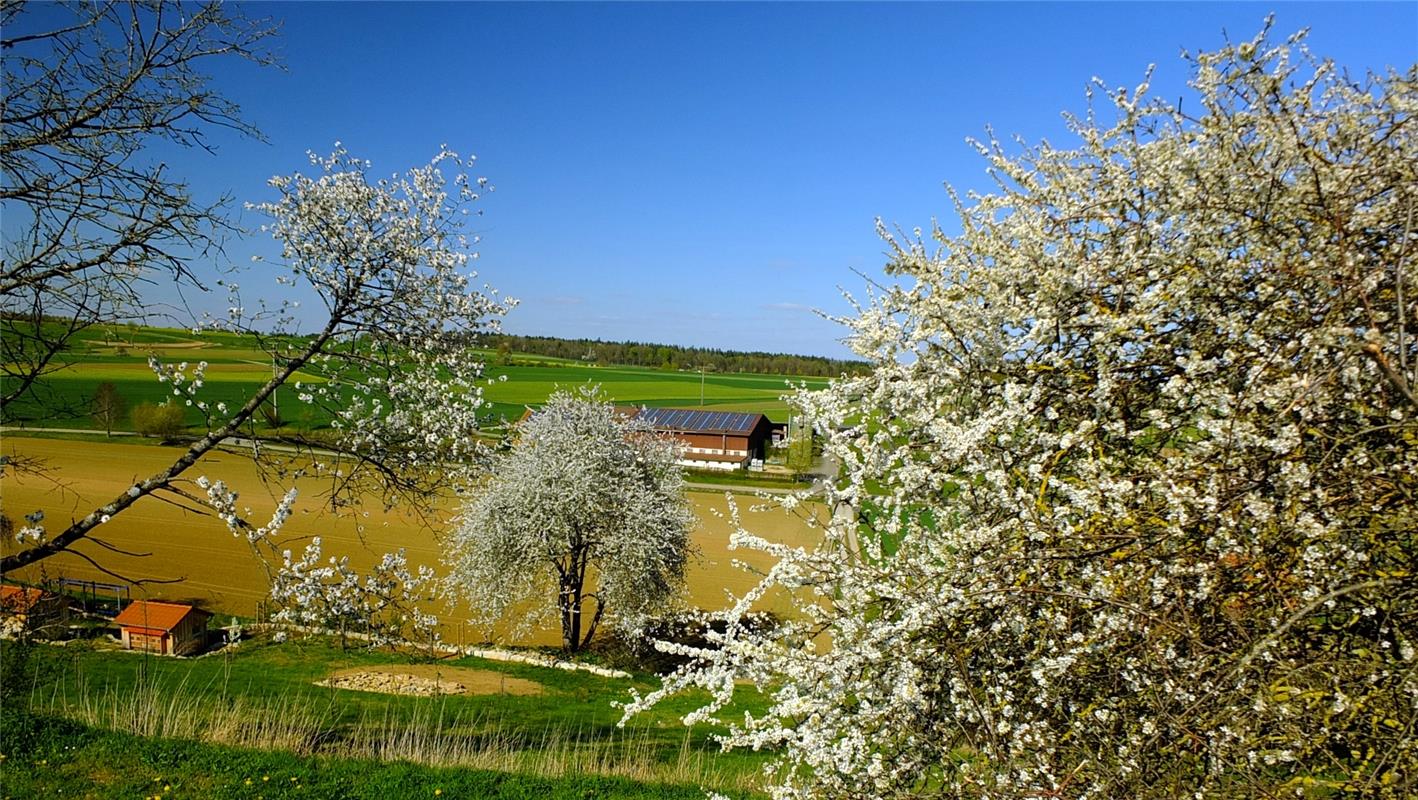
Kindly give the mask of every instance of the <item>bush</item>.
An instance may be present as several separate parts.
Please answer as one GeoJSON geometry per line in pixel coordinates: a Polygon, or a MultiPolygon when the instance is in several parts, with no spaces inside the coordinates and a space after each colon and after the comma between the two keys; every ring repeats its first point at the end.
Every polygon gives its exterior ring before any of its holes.
{"type": "MultiPolygon", "coordinates": [[[[597,642],[596,652],[608,665],[623,669],[664,674],[697,660],[685,651],[711,651],[717,649],[717,637],[722,637],[727,629],[726,621],[710,617],[697,609],[664,615],[649,620],[637,634],[617,629],[597,642]],[[656,643],[672,646],[669,651],[660,649],[656,643]]],[[[773,612],[759,611],[746,614],[739,622],[750,635],[765,635],[779,627],[781,621],[773,612]]]]}
{"type": "Polygon", "coordinates": [[[782,746],[769,772],[775,797],[1099,798],[1418,797],[1418,350],[1418,254],[1413,233],[1418,210],[1418,68],[1358,79],[1304,51],[1300,35],[1280,44],[1265,35],[1192,58],[1194,97],[1181,106],[1137,89],[1106,89],[1086,115],[1069,118],[1076,145],[1041,144],[1014,154],[996,140],[980,145],[999,184],[993,193],[957,197],[960,233],[885,234],[895,286],[880,287],[852,325],[851,344],[874,368],[795,399],[843,473],[823,490],[833,514],[818,548],[788,548],[740,529],[733,540],[778,559],[738,608],[771,591],[791,592],[800,613],[766,636],[737,629],[631,711],[687,687],[706,689],[713,699],[686,719],[713,718],[745,678],[773,695],[771,709],[745,717],[723,738],[727,746],[782,746]]]}
{"type": "Polygon", "coordinates": [[[142,403],[133,409],[131,417],[135,430],[143,436],[160,438],[165,441],[173,440],[182,430],[185,416],[183,408],[169,403],[160,404],[142,403]]]}

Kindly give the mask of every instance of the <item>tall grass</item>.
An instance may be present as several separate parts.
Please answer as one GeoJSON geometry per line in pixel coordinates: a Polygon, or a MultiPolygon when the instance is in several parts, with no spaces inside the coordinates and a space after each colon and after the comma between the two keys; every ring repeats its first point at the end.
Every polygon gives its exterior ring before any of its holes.
{"type": "Polygon", "coordinates": [[[691,784],[717,788],[752,788],[747,774],[717,766],[711,754],[692,745],[692,731],[685,729],[673,759],[663,759],[663,740],[650,724],[631,726],[600,736],[585,727],[551,726],[532,732],[520,729],[503,718],[482,714],[446,716],[446,706],[435,701],[417,705],[412,715],[401,717],[386,710],[381,718],[366,718],[326,751],[345,756],[407,761],[433,766],[458,766],[518,773],[548,778],[592,774],[652,783],[691,784]]]}
{"type": "Polygon", "coordinates": [[[122,686],[110,685],[94,689],[80,675],[73,692],[61,681],[53,684],[49,697],[31,697],[32,708],[63,716],[88,725],[148,737],[186,739],[260,749],[285,750],[302,755],[313,754],[335,735],[330,697],[323,701],[316,695],[280,696],[272,698],[258,698],[190,688],[185,678],[175,687],[144,677],[122,686]]]}
{"type": "Polygon", "coordinates": [[[365,712],[356,723],[340,723],[336,693],[299,693],[268,697],[232,695],[222,687],[192,687],[185,679],[175,686],[146,677],[120,685],[90,686],[81,675],[72,679],[63,677],[31,696],[32,708],[92,726],[147,737],[175,738],[255,749],[288,751],[299,755],[411,762],[434,767],[470,767],[548,778],[588,775],[624,778],[640,782],[700,786],[712,789],[754,789],[754,773],[717,763],[712,753],[693,745],[692,732],[686,728],[676,751],[669,754],[664,735],[649,723],[609,731],[558,724],[532,731],[503,716],[450,711],[445,700],[419,697],[406,712],[385,705],[382,714],[365,712]]]}

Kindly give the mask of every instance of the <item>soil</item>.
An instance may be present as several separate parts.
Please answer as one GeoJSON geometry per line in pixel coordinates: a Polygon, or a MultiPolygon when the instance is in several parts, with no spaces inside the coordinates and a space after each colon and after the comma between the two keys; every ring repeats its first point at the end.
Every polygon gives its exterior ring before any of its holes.
{"type": "Polygon", "coordinates": [[[538,695],[547,691],[543,685],[535,681],[507,676],[497,671],[431,664],[349,668],[338,671],[316,685],[350,690],[423,696],[454,694],[469,695],[503,694],[522,695],[538,695]]]}

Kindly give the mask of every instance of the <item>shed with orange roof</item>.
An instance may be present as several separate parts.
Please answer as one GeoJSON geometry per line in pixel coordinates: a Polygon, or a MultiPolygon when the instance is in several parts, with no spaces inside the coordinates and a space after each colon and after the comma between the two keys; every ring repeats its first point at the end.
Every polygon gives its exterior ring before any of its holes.
{"type": "Polygon", "coordinates": [[[191,605],[141,600],[135,600],[120,612],[113,621],[120,626],[123,644],[126,649],[139,649],[164,654],[186,655],[201,651],[206,643],[208,621],[212,615],[191,605]]]}

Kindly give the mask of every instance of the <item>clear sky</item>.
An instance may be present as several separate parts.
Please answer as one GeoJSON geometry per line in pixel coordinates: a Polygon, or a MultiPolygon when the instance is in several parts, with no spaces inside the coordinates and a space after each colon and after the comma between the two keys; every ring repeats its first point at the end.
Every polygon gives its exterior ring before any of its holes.
{"type": "MultiPolygon", "coordinates": [[[[1082,110],[1085,84],[1096,75],[1113,85],[1136,85],[1150,62],[1158,65],[1153,89],[1169,97],[1185,94],[1181,49],[1213,49],[1224,40],[1252,37],[1272,7],[1260,4],[884,4],[667,4],[281,3],[247,5],[247,14],[280,20],[283,71],[226,63],[217,74],[218,85],[268,137],[268,144],[219,137],[219,156],[180,152],[169,156],[200,192],[231,191],[240,201],[266,198],[265,178],[302,168],[306,149],[325,151],[338,139],[382,174],[426,162],[442,143],[479,157],[477,171],[496,184],[479,222],[482,279],[522,301],[504,325],[515,333],[618,339],[842,356],[841,329],[810,312],[847,313],[837,287],[859,293],[885,260],[873,219],[909,229],[952,214],[943,186],[988,189],[982,161],[964,141],[992,125],[999,134],[1068,145],[1059,112],[1082,110]]],[[[1280,4],[1274,8],[1279,36],[1309,26],[1311,49],[1357,71],[1418,62],[1418,2],[1375,4],[1280,4]]],[[[234,243],[233,259],[272,249],[265,242],[234,243]]],[[[255,291],[265,280],[249,275],[243,285],[255,291]]]]}

